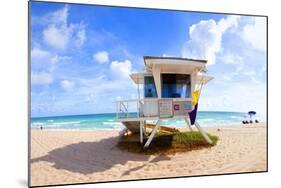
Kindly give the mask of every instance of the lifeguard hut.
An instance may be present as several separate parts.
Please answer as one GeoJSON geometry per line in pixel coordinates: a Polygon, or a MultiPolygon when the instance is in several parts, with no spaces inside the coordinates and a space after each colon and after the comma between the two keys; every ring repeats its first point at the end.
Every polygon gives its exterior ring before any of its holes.
{"type": "Polygon", "coordinates": [[[122,122],[131,132],[140,134],[140,142],[143,143],[143,139],[146,127],[146,120],[154,120],[157,122],[143,147],[148,147],[159,127],[162,120],[172,118],[183,118],[186,122],[188,127],[192,131],[191,125],[195,125],[207,142],[211,144],[212,142],[205,132],[196,121],[196,117],[199,97],[201,92],[202,86],[211,80],[213,77],[205,75],[207,60],[201,60],[173,57],[160,57],[144,56],[144,63],[145,67],[144,72],[134,73],[130,75],[131,78],[138,87],[138,99],[120,100],[116,100],[116,117],[117,121],[122,122]],[[142,85],[143,91],[143,98],[140,97],[140,85],[142,85]]]}

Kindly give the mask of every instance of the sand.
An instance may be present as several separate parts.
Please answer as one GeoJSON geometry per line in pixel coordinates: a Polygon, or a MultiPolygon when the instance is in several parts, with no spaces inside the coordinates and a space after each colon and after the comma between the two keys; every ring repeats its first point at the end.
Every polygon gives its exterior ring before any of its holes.
{"type": "Polygon", "coordinates": [[[265,124],[261,123],[253,125],[243,126],[242,125],[205,128],[205,130],[218,136],[219,140],[216,146],[210,148],[171,155],[147,155],[135,154],[119,150],[116,145],[119,135],[117,131],[47,131],[31,130],[31,186],[35,186],[78,183],[125,180],[155,178],[216,174],[265,171],[267,170],[267,160],[266,129],[265,124]]]}

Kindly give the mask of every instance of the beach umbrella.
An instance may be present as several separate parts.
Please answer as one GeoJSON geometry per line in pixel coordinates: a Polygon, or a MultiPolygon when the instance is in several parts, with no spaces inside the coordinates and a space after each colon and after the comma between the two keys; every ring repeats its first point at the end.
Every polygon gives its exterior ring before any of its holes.
{"type": "Polygon", "coordinates": [[[254,111],[249,111],[248,114],[251,115],[255,115],[257,113],[254,111]]]}
{"type": "Polygon", "coordinates": [[[251,117],[257,113],[254,111],[249,111],[248,113],[251,119],[253,118],[251,117]]]}

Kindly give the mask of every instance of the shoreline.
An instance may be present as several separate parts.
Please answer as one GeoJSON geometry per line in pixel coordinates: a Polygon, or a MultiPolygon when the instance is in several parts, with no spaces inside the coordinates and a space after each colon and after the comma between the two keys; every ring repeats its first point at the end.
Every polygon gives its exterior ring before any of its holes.
{"type": "Polygon", "coordinates": [[[92,182],[111,181],[141,179],[204,175],[230,173],[266,171],[267,165],[266,124],[260,123],[254,125],[244,126],[240,125],[226,126],[205,127],[206,131],[219,137],[217,145],[199,150],[194,150],[187,152],[168,155],[145,155],[126,152],[121,150],[116,147],[119,137],[119,131],[67,131],[31,130],[31,186],[79,183],[84,182],[92,182]]]}
{"type": "MultiPolygon", "coordinates": [[[[43,126],[43,130],[40,130],[40,128],[29,127],[30,130],[33,131],[80,131],[91,132],[95,131],[96,132],[111,131],[115,131],[119,132],[122,131],[125,126],[123,126],[120,130],[116,129],[109,129],[111,128],[105,129],[94,129],[96,128],[90,129],[82,129],[64,128],[60,128],[56,129],[52,128],[44,128],[43,126]]],[[[205,129],[214,128],[224,128],[236,126],[239,127],[239,126],[244,127],[264,126],[266,127],[266,123],[264,122],[258,122],[260,123],[244,124],[241,123],[241,124],[217,125],[201,125],[201,127],[205,129]]],[[[180,130],[182,129],[186,129],[183,127],[174,127],[173,125],[173,128],[176,128],[180,130]]],[[[168,127],[172,125],[161,125],[163,126],[167,126],[168,127]]],[[[196,129],[195,126],[193,126],[191,127],[196,129]]]]}

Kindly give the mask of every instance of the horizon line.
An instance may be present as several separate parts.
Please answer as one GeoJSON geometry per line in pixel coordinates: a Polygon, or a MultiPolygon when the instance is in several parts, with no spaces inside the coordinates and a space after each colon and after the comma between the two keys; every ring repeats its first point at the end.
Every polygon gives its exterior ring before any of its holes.
{"type": "MultiPolygon", "coordinates": [[[[116,112],[107,112],[103,113],[98,113],[82,114],[72,114],[58,115],[48,116],[50,115],[46,116],[30,116],[30,118],[41,118],[56,117],[74,116],[80,116],[95,115],[110,114],[116,114],[116,112]]],[[[248,112],[230,111],[216,111],[206,110],[202,110],[197,112],[219,112],[234,113],[246,113],[248,112]]],[[[130,112],[133,113],[138,113],[136,112],[130,112]]]]}

